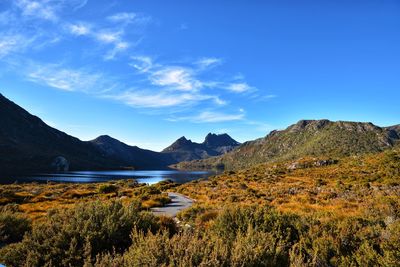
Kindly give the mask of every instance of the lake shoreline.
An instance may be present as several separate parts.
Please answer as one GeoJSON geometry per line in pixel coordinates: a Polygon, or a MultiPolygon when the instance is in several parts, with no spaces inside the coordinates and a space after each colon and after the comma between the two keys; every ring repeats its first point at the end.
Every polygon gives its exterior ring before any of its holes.
{"type": "Polygon", "coordinates": [[[10,178],[11,176],[0,180],[0,184],[11,184],[38,183],[43,184],[51,182],[58,183],[100,183],[119,180],[134,179],[139,183],[150,184],[155,184],[162,181],[170,180],[176,183],[181,184],[195,180],[208,178],[208,177],[217,174],[213,171],[182,171],[169,169],[171,170],[118,170],[96,171],[78,171],[59,173],[50,173],[34,174],[20,175],[10,178]]]}

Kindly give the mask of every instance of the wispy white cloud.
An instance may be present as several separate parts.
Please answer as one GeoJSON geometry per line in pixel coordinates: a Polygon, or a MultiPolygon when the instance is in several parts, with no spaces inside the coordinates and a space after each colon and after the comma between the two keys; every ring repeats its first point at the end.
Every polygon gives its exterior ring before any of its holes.
{"type": "Polygon", "coordinates": [[[29,47],[36,37],[32,37],[30,38],[20,34],[11,34],[3,33],[0,37],[0,59],[12,54],[18,53],[23,51],[29,47]]]}
{"type": "Polygon", "coordinates": [[[88,2],[88,0],[77,0],[77,2],[74,8],[73,7],[74,11],[75,11],[80,9],[84,7],[85,7],[88,2]]]}
{"type": "Polygon", "coordinates": [[[135,23],[133,24],[141,25],[146,24],[152,21],[152,18],[149,16],[141,14],[130,12],[120,12],[122,13],[117,13],[107,17],[108,20],[115,23],[121,23],[126,25],[135,23]]]}
{"type": "Polygon", "coordinates": [[[153,73],[150,77],[152,84],[160,86],[164,86],[174,90],[191,91],[196,91],[202,87],[202,83],[194,77],[194,75],[191,69],[180,67],[165,67],[153,73]]]}
{"type": "Polygon", "coordinates": [[[82,92],[97,97],[112,99],[136,108],[157,109],[175,108],[178,107],[182,108],[189,107],[204,102],[212,102],[219,106],[225,104],[225,101],[221,100],[218,96],[203,94],[199,92],[192,92],[163,90],[153,91],[155,90],[130,89],[125,85],[115,82],[116,78],[102,73],[95,72],[85,69],[74,69],[66,67],[62,64],[42,64],[35,62],[29,62],[27,69],[23,71],[28,80],[32,82],[50,87],[59,90],[73,92],[82,92]]]}
{"type": "Polygon", "coordinates": [[[220,122],[233,121],[242,120],[243,119],[245,115],[244,113],[232,114],[221,113],[217,112],[206,111],[201,113],[193,119],[197,122],[220,122]]]}
{"type": "Polygon", "coordinates": [[[35,63],[32,63],[28,69],[26,74],[28,79],[29,80],[36,83],[41,84],[57,89],[67,91],[73,91],[90,92],[94,88],[99,87],[103,84],[102,75],[97,73],[91,73],[87,71],[83,70],[77,70],[69,68],[65,68],[60,65],[55,64],[43,65],[35,63]]]}
{"type": "Polygon", "coordinates": [[[115,22],[132,23],[137,16],[137,14],[135,13],[131,13],[123,12],[121,13],[117,13],[106,18],[109,20],[115,22]]]}
{"type": "MultiPolygon", "coordinates": [[[[112,99],[147,112],[162,112],[167,115],[172,114],[191,115],[195,106],[204,111],[196,115],[179,117],[174,119],[200,122],[244,121],[245,113],[242,109],[231,113],[227,112],[235,103],[235,98],[228,101],[229,95],[243,93],[243,96],[250,96],[257,89],[248,84],[244,77],[236,79],[220,70],[225,60],[217,57],[207,57],[161,61],[149,56],[127,56],[140,41],[142,36],[141,32],[136,29],[152,20],[151,17],[136,13],[125,12],[113,14],[98,21],[69,20],[62,16],[67,6],[72,12],[87,5],[88,0],[14,0],[9,0],[13,7],[10,11],[0,13],[0,25],[9,25],[13,30],[0,30],[0,59],[26,51],[27,60],[19,56],[21,71],[29,81],[59,90],[73,92],[83,92],[93,96],[112,99]],[[38,64],[29,60],[31,51],[37,51],[48,45],[61,45],[65,40],[76,42],[83,38],[94,43],[93,47],[86,46],[80,51],[66,51],[51,63],[38,64]],[[78,62],[85,67],[74,67],[77,63],[71,64],[71,54],[75,55],[75,52],[97,57],[106,60],[123,60],[135,70],[133,79],[125,74],[105,73],[105,62],[100,63],[93,60],[78,62]],[[215,111],[222,106],[227,108],[223,111],[215,111]],[[103,71],[93,71],[99,65],[103,71]]],[[[10,61],[15,59],[10,57],[10,61]]]]}
{"type": "Polygon", "coordinates": [[[73,35],[78,36],[88,36],[102,45],[107,45],[111,46],[102,57],[106,60],[112,60],[120,53],[126,50],[133,45],[130,42],[126,41],[122,37],[124,33],[123,28],[116,31],[109,29],[105,30],[93,29],[94,27],[88,23],[84,23],[80,22],[75,24],[69,24],[67,27],[68,31],[73,35]]]}
{"type": "Polygon", "coordinates": [[[72,24],[68,25],[68,28],[71,34],[78,36],[81,36],[88,35],[91,33],[91,29],[90,25],[83,23],[78,23],[76,24],[72,24]]]}
{"type": "Polygon", "coordinates": [[[35,1],[29,0],[16,0],[15,3],[17,7],[21,9],[22,15],[28,17],[33,17],[46,20],[52,21],[56,21],[58,20],[58,16],[56,13],[56,9],[58,9],[59,5],[55,4],[49,3],[49,1],[44,0],[40,1],[40,0],[35,1]]]}
{"type": "Polygon", "coordinates": [[[139,90],[130,90],[120,94],[110,95],[105,95],[105,97],[114,99],[122,102],[130,106],[137,108],[156,108],[156,109],[169,107],[184,106],[190,106],[204,100],[214,99],[214,97],[205,95],[197,94],[183,93],[185,94],[176,94],[164,92],[159,92],[155,93],[151,91],[139,90]]]}
{"type": "Polygon", "coordinates": [[[126,50],[130,47],[130,43],[122,41],[118,42],[117,42],[114,47],[105,54],[104,57],[105,60],[111,60],[115,58],[117,54],[126,50]]]}
{"type": "Polygon", "coordinates": [[[241,93],[246,92],[252,90],[254,90],[254,88],[248,85],[248,84],[244,82],[239,82],[241,83],[232,83],[230,84],[225,88],[233,92],[237,93],[241,93]]]}
{"type": "MultiPolygon", "coordinates": [[[[149,56],[136,56],[131,57],[132,61],[130,64],[136,71],[138,75],[143,75],[146,79],[140,84],[151,89],[155,97],[170,95],[169,94],[173,96],[171,100],[167,98],[169,101],[167,106],[182,105],[184,101],[178,100],[187,100],[189,95],[194,96],[194,100],[198,100],[198,96],[207,96],[200,101],[206,100],[210,107],[229,105],[228,101],[224,99],[228,91],[235,93],[242,93],[255,90],[255,88],[250,86],[243,80],[236,82],[229,82],[203,78],[205,72],[211,71],[212,67],[218,65],[222,64],[222,60],[218,58],[201,58],[188,63],[172,64],[159,63],[149,56]]],[[[134,93],[135,104],[139,104],[141,96],[134,93]]],[[[205,112],[203,115],[203,121],[205,120],[205,116],[214,114],[205,112]]],[[[156,106],[152,104],[150,105],[146,104],[146,106],[156,106]]],[[[201,121],[199,116],[198,121],[201,121]]]]}
{"type": "Polygon", "coordinates": [[[167,119],[167,120],[176,122],[177,121],[188,121],[194,123],[215,123],[233,121],[239,121],[244,119],[246,114],[242,111],[238,113],[231,114],[213,111],[203,111],[197,115],[184,117],[172,117],[167,119]]]}
{"type": "Polygon", "coordinates": [[[110,44],[111,43],[115,43],[121,40],[122,31],[112,32],[114,31],[104,31],[96,34],[95,35],[96,38],[101,42],[110,44]]]}
{"type": "Polygon", "coordinates": [[[211,58],[203,58],[199,59],[196,63],[201,69],[205,69],[207,68],[216,66],[222,64],[222,59],[210,57],[211,58]]]}
{"type": "Polygon", "coordinates": [[[132,61],[133,59],[133,63],[128,64],[131,66],[141,73],[146,73],[150,71],[153,67],[153,60],[151,57],[145,56],[134,56],[136,57],[131,57],[132,61]]]}

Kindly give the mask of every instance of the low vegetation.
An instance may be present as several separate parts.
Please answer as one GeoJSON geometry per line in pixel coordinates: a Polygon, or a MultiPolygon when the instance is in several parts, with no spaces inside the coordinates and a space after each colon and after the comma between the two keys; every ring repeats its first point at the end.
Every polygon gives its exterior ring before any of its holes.
{"type": "Polygon", "coordinates": [[[135,204],[125,206],[120,202],[112,202],[105,204],[96,201],[85,206],[81,204],[72,209],[50,213],[42,224],[34,224],[32,230],[19,242],[11,244],[0,250],[0,261],[9,266],[396,266],[400,258],[400,239],[398,234],[400,225],[397,219],[387,220],[370,217],[356,217],[326,221],[311,216],[302,216],[279,212],[274,208],[266,206],[251,206],[243,207],[229,206],[220,211],[208,226],[200,226],[193,228],[178,227],[172,219],[155,216],[143,211],[135,204]]]}

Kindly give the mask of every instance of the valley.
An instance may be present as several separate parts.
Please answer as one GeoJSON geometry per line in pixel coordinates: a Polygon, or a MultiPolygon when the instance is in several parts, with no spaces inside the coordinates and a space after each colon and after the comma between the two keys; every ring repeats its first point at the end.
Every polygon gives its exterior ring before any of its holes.
{"type": "Polygon", "coordinates": [[[159,153],[128,145],[107,135],[101,136],[91,141],[82,141],[50,127],[18,106],[1,96],[0,106],[3,124],[0,128],[2,174],[24,172],[59,171],[53,175],[59,179],[42,181],[4,184],[0,186],[0,261],[8,266],[43,266],[54,261],[63,262],[62,266],[204,266],[394,266],[400,261],[399,247],[400,207],[400,137],[399,126],[381,127],[369,123],[320,120],[302,120],[282,130],[270,132],[266,137],[240,144],[226,134],[208,134],[203,143],[196,143],[182,137],[159,153]],[[219,172],[207,178],[199,176],[189,179],[190,170],[213,170],[219,172]],[[165,177],[143,178],[151,184],[139,183],[134,174],[145,176],[152,173],[165,177]],[[82,169],[102,171],[68,173],[65,169],[82,169]],[[89,180],[78,183],[71,181],[84,178],[89,180]],[[177,175],[173,182],[167,178],[172,174],[177,175]],[[170,166],[179,170],[167,170],[170,166]]]}

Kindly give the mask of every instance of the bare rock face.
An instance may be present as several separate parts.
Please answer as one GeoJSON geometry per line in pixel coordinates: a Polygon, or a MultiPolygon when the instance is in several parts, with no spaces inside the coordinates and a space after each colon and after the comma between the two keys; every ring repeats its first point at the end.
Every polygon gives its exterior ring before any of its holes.
{"type": "Polygon", "coordinates": [[[339,161],[335,159],[329,159],[321,160],[323,159],[304,160],[300,159],[300,161],[297,161],[287,164],[287,169],[289,170],[293,170],[309,168],[314,167],[321,167],[337,164],[339,161]]]}
{"type": "Polygon", "coordinates": [[[69,163],[66,158],[62,157],[63,156],[59,156],[55,158],[51,165],[52,169],[57,172],[65,172],[69,170],[69,163]]]}

